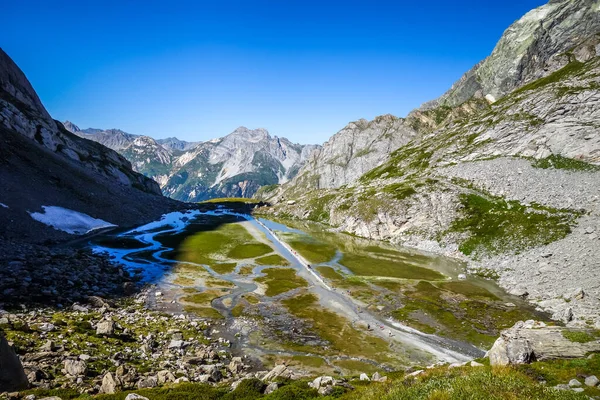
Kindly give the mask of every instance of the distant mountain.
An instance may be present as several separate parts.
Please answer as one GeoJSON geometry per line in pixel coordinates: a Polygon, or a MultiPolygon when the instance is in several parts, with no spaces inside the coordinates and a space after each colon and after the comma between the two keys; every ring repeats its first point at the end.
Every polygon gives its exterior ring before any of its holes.
{"type": "Polygon", "coordinates": [[[158,139],[157,142],[167,149],[171,150],[186,151],[191,149],[201,142],[188,142],[180,140],[175,137],[170,137],[165,139],[158,139]]]}
{"type": "Polygon", "coordinates": [[[156,140],[148,136],[133,135],[117,129],[103,130],[90,128],[82,130],[69,121],[65,121],[64,126],[78,136],[98,142],[119,152],[132,163],[134,170],[154,179],[160,184],[164,194],[178,200],[194,202],[217,197],[252,197],[261,186],[285,183],[294,177],[308,158],[311,152],[321,146],[295,144],[284,138],[273,137],[264,129],[250,130],[242,126],[225,137],[204,142],[185,142],[174,137],[156,140]]]}
{"type": "MultiPolygon", "coordinates": [[[[0,201],[3,205],[0,215],[0,242],[7,240],[38,242],[51,238],[62,238],[66,235],[34,220],[28,213],[42,211],[42,206],[56,206],[75,211],[119,225],[133,225],[155,218],[176,205],[173,201],[162,197],[159,185],[154,181],[132,170],[130,162],[116,152],[101,145],[74,135],[59,122],[52,119],[23,73],[4,51],[0,50],[0,137],[2,141],[0,148],[0,201]]],[[[67,122],[68,129],[79,132],[79,127],[67,122]]]]}

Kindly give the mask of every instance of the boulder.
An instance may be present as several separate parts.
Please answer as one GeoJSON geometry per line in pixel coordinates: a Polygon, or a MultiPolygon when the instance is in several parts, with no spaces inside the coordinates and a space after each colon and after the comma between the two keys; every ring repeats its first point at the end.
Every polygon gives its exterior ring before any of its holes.
{"type": "Polygon", "coordinates": [[[365,373],[361,373],[359,379],[362,381],[370,381],[370,380],[367,374],[365,373]]]}
{"type": "Polygon", "coordinates": [[[279,387],[278,383],[274,382],[271,382],[265,389],[264,394],[267,395],[276,391],[279,387]]]}
{"type": "Polygon", "coordinates": [[[525,322],[519,321],[512,327],[503,331],[487,354],[491,365],[498,365],[521,364],[550,359],[557,359],[580,358],[585,357],[586,353],[600,351],[600,341],[593,341],[586,343],[573,342],[563,336],[563,332],[567,328],[555,326],[548,326],[544,323],[530,320],[525,322]]]}
{"type": "Polygon", "coordinates": [[[166,384],[164,383],[174,382],[176,379],[175,375],[171,372],[167,370],[162,370],[157,373],[157,377],[159,385],[160,384],[166,384]]]}
{"type": "Polygon", "coordinates": [[[20,390],[27,388],[28,384],[29,384],[21,363],[18,357],[15,353],[2,334],[0,334],[0,392],[8,392],[20,390]]]}
{"type": "Polygon", "coordinates": [[[120,380],[114,376],[110,371],[104,375],[100,389],[100,393],[113,394],[120,390],[122,386],[120,380]]]}
{"type": "Polygon", "coordinates": [[[114,334],[115,328],[115,324],[113,321],[109,320],[103,320],[98,323],[96,329],[96,333],[97,335],[106,336],[111,336],[114,334]]]}
{"type": "Polygon", "coordinates": [[[149,400],[149,399],[143,396],[139,395],[135,393],[129,393],[125,398],[125,400],[149,400]]]}
{"type": "Polygon", "coordinates": [[[596,376],[592,375],[586,378],[584,383],[585,383],[586,386],[594,387],[597,386],[600,381],[596,376]]]}
{"type": "Polygon", "coordinates": [[[290,378],[293,374],[284,364],[281,364],[276,366],[270,371],[262,378],[262,381],[269,381],[273,380],[278,377],[286,378],[290,378]]]}
{"type": "Polygon", "coordinates": [[[138,389],[149,388],[153,388],[157,386],[158,386],[158,381],[157,377],[153,376],[147,376],[149,377],[144,377],[138,380],[137,384],[136,385],[138,389]]]}
{"type": "Polygon", "coordinates": [[[228,367],[229,371],[233,374],[237,374],[241,372],[242,371],[244,366],[241,357],[233,357],[228,367]]]}
{"type": "Polygon", "coordinates": [[[66,374],[73,377],[84,376],[87,371],[87,365],[85,361],[79,360],[64,360],[64,369],[66,374]]]}
{"type": "Polygon", "coordinates": [[[570,388],[571,387],[578,387],[582,386],[581,382],[579,380],[575,379],[571,379],[568,384],[570,388]]]}

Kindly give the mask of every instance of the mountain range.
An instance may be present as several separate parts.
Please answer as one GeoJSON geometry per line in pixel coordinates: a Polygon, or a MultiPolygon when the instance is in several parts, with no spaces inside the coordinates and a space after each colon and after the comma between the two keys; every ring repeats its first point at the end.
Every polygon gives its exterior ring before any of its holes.
{"type": "Polygon", "coordinates": [[[217,197],[251,197],[262,186],[284,183],[293,178],[312,152],[320,146],[295,144],[284,138],[273,137],[264,129],[251,130],[242,126],[225,137],[203,142],[190,142],[182,141],[174,137],[156,140],[148,136],[134,135],[115,129],[104,130],[91,128],[82,130],[70,121],[65,121],[63,126],[71,132],[83,138],[95,141],[118,152],[131,162],[134,169],[158,182],[166,196],[182,201],[195,202],[217,197]]]}

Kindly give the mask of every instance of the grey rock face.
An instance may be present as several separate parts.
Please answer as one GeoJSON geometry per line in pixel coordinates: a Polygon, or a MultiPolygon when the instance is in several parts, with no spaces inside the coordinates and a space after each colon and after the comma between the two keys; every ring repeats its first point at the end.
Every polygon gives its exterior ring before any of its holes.
{"type": "Polygon", "coordinates": [[[383,115],[371,121],[361,120],[351,123],[333,136],[319,149],[313,152],[306,164],[300,171],[290,186],[306,188],[335,188],[355,182],[358,178],[387,159],[390,153],[407,143],[416,136],[416,132],[404,124],[404,120],[390,115],[383,115]]]}

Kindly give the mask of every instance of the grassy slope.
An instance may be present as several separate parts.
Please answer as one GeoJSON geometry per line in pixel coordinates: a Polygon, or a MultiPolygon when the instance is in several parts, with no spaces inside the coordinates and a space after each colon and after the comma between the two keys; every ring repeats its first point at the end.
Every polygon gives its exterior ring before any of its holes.
{"type": "MultiPolygon", "coordinates": [[[[226,387],[212,387],[204,384],[186,383],[153,389],[142,389],[133,391],[152,400],[181,399],[185,400],[252,399],[279,400],[339,399],[344,400],[443,400],[447,399],[468,400],[518,400],[522,399],[543,400],[581,400],[600,395],[600,389],[585,387],[585,393],[555,390],[551,386],[561,383],[566,383],[578,375],[588,375],[600,371],[600,354],[589,359],[541,362],[521,366],[494,368],[488,366],[455,368],[441,367],[433,368],[414,378],[407,377],[403,374],[390,374],[387,383],[350,381],[356,390],[336,389],[334,393],[326,397],[318,395],[315,390],[308,388],[308,379],[296,381],[280,381],[280,389],[269,395],[261,394],[266,385],[256,380],[246,380],[234,391],[230,392],[226,387]]],[[[78,395],[75,390],[65,389],[27,391],[41,397],[54,395],[60,396],[63,400],[91,398],[87,395],[78,395]]],[[[123,400],[129,392],[123,392],[112,395],[99,395],[93,397],[99,400],[123,400]]]]}

